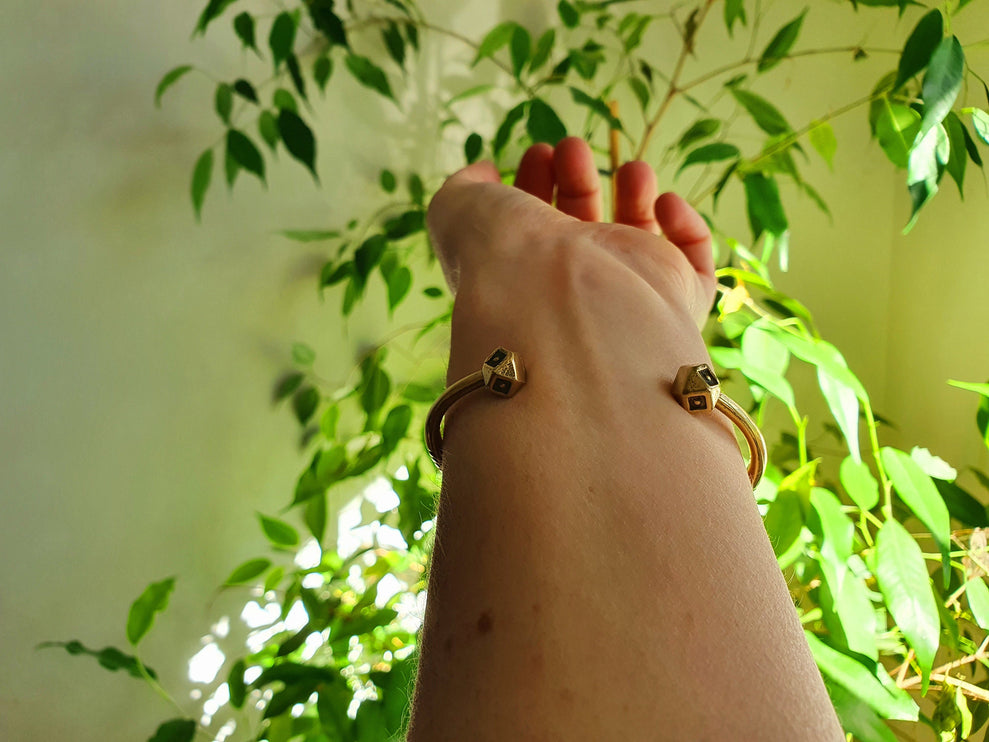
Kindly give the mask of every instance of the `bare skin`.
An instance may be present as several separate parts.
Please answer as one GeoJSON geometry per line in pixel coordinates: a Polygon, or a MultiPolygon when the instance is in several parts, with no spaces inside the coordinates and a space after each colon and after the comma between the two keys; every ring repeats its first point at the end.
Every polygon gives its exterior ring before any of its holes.
{"type": "Polygon", "coordinates": [[[447,415],[443,486],[410,739],[414,742],[456,740],[775,740],[791,742],[843,739],[759,517],[731,427],[721,416],[695,417],[676,405],[669,386],[680,365],[708,360],[699,329],[712,304],[715,286],[709,233],[703,220],[678,196],[658,193],[653,171],[642,162],[627,163],[618,173],[617,224],[603,224],[600,186],[590,150],[580,139],[530,148],[520,164],[515,188],[504,186],[490,163],[478,163],[452,176],[430,205],[429,228],[455,298],[449,380],[476,371],[491,349],[501,344],[521,354],[528,371],[528,385],[509,401],[476,394],[447,415]]]}

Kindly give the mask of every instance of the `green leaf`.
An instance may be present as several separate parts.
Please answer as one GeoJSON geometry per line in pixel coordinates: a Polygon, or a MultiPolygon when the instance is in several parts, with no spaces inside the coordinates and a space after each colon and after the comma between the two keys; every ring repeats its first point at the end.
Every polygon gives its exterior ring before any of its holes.
{"type": "Polygon", "coordinates": [[[303,373],[294,372],[286,375],[277,383],[273,396],[276,402],[287,397],[296,391],[301,384],[304,378],[303,373]]]}
{"type": "Polygon", "coordinates": [[[407,184],[411,200],[421,208],[424,204],[425,188],[419,174],[413,173],[409,176],[407,184]]]}
{"type": "Polygon", "coordinates": [[[876,121],[876,135],[880,145],[884,152],[893,164],[902,169],[908,166],[910,150],[920,128],[920,115],[910,107],[894,103],[887,103],[880,113],[876,121]]]}
{"type": "Polygon", "coordinates": [[[949,112],[943,122],[948,136],[949,146],[949,158],[945,167],[958,187],[960,197],[964,199],[964,179],[968,160],[965,127],[954,112],[949,112]]]}
{"type": "Polygon", "coordinates": [[[83,654],[91,656],[97,660],[101,667],[113,672],[124,670],[132,677],[145,681],[146,675],[156,679],[158,674],[151,668],[139,663],[136,657],[127,654],[114,647],[105,647],[100,650],[89,649],[76,640],[65,642],[44,642],[37,645],[36,649],[54,648],[64,648],[69,654],[74,656],[83,654]]]}
{"type": "Polygon", "coordinates": [[[972,117],[973,128],[977,135],[985,144],[989,145],[989,114],[980,109],[973,108],[969,111],[972,117]]]}
{"type": "Polygon", "coordinates": [[[232,571],[224,583],[229,586],[244,584],[255,579],[265,572],[272,564],[270,560],[265,558],[256,558],[244,562],[232,571]]]}
{"type": "Polygon", "coordinates": [[[381,187],[386,193],[392,193],[395,191],[397,184],[395,176],[393,172],[387,169],[383,169],[380,173],[379,180],[381,187]]]}
{"type": "Polygon", "coordinates": [[[230,698],[230,703],[233,708],[240,709],[243,707],[246,696],[246,687],[244,676],[246,669],[246,664],[244,659],[239,659],[234,664],[228,673],[227,682],[230,698]]]}
{"type": "Polygon", "coordinates": [[[265,179],[265,170],[264,161],[260,152],[249,138],[239,130],[231,128],[227,130],[226,149],[232,160],[245,170],[254,174],[264,183],[265,179]]]}
{"type": "Polygon", "coordinates": [[[836,590],[844,580],[847,560],[852,556],[854,544],[854,524],[843,512],[840,500],[829,490],[819,487],[812,487],[810,501],[820,527],[818,532],[822,539],[821,556],[833,570],[838,579],[835,586],[836,590]]]}
{"type": "Polygon", "coordinates": [[[930,675],[940,639],[940,619],[935,598],[921,550],[911,535],[896,520],[888,520],[881,527],[876,538],[876,575],[889,612],[914,651],[922,672],[922,693],[926,693],[930,675]]]}
{"type": "Polygon", "coordinates": [[[949,380],[948,384],[954,387],[965,390],[974,392],[984,397],[989,398],[989,383],[981,383],[965,382],[954,380],[949,380]]]}
{"type": "Polygon", "coordinates": [[[127,638],[130,644],[136,646],[151,628],[156,614],[162,612],[167,606],[170,595],[174,588],[176,578],[168,578],[161,581],[149,584],[141,595],[131,605],[127,619],[126,632],[127,638]]]}
{"type": "Polygon", "coordinates": [[[327,499],[325,493],[317,493],[306,501],[303,517],[304,522],[312,535],[318,543],[322,543],[325,533],[327,521],[327,499]]]}
{"type": "Polygon", "coordinates": [[[952,482],[937,480],[935,484],[952,518],[960,522],[966,528],[989,528],[989,514],[985,505],[980,502],[968,492],[952,482]]]}
{"type": "Polygon", "coordinates": [[[924,105],[924,111],[920,131],[917,136],[918,140],[941,123],[951,109],[961,89],[965,70],[965,58],[963,49],[956,36],[941,41],[931,57],[923,83],[922,94],[924,105]]]}
{"type": "Polygon", "coordinates": [[[765,331],[759,323],[749,325],[743,333],[738,367],[748,379],[772,394],[790,408],[795,408],[795,401],[792,387],[784,375],[789,362],[789,351],[773,335],[765,331]]]}
{"type": "Polygon", "coordinates": [[[957,477],[957,471],[941,458],[933,454],[926,448],[917,447],[911,449],[910,456],[913,461],[920,467],[922,471],[933,479],[938,479],[946,481],[954,481],[957,477]]]}
{"type": "Polygon", "coordinates": [[[241,167],[233,157],[228,147],[224,153],[224,163],[225,175],[228,186],[231,190],[241,169],[241,167]]]}
{"type": "Polygon", "coordinates": [[[626,80],[638,100],[641,109],[644,113],[651,98],[651,91],[644,81],[637,77],[628,77],[626,80]]]}
{"type": "MultiPolygon", "coordinates": [[[[885,687],[872,672],[856,660],[830,647],[809,631],[805,631],[805,635],[816,663],[826,678],[834,684],[840,686],[874,710],[883,718],[910,721],[916,721],[918,717],[918,706],[904,690],[885,687]]],[[[877,672],[887,672],[880,665],[877,672]]]]}
{"type": "Polygon", "coordinates": [[[482,59],[491,57],[502,48],[510,43],[515,30],[518,25],[515,21],[506,21],[496,26],[490,31],[485,36],[478,47],[477,53],[472,63],[473,66],[479,63],[482,59]]]}
{"type": "Polygon", "coordinates": [[[334,12],[334,0],[308,0],[307,3],[314,26],[324,35],[331,44],[349,48],[346,30],[340,18],[334,12]]]}
{"type": "Polygon", "coordinates": [[[319,453],[316,468],[316,475],[321,485],[328,486],[336,482],[346,469],[347,459],[347,452],[344,444],[338,444],[319,453]]]}
{"type": "Polygon", "coordinates": [[[466,162],[470,164],[474,163],[480,155],[483,145],[483,141],[480,135],[475,132],[470,134],[464,144],[464,151],[466,162]]]}
{"type": "Polygon", "coordinates": [[[574,87],[570,87],[570,92],[575,103],[586,107],[608,122],[610,130],[624,131],[622,124],[612,113],[608,105],[600,98],[594,98],[588,95],[583,91],[574,87]]]}
{"type": "Polygon", "coordinates": [[[236,80],[233,86],[233,91],[245,99],[255,103],[259,103],[259,99],[253,86],[250,82],[242,78],[237,80],[236,80]]]}
{"type": "Polygon", "coordinates": [[[291,110],[284,108],[279,111],[277,122],[279,134],[287,149],[294,158],[307,167],[315,178],[317,177],[315,166],[315,139],[312,131],[302,118],[291,110]]]}
{"type": "Polygon", "coordinates": [[[294,96],[287,90],[283,88],[278,88],[273,95],[273,105],[278,109],[288,109],[298,113],[298,108],[294,96]]]}
{"type": "Polygon", "coordinates": [[[313,77],[321,92],[325,92],[326,86],[331,76],[333,68],[333,64],[331,58],[327,55],[322,55],[316,59],[313,65],[313,77]]]}
{"type": "Polygon", "coordinates": [[[356,54],[351,53],[346,56],[346,64],[348,69],[358,82],[364,86],[369,88],[394,101],[394,96],[387,78],[383,70],[367,58],[356,54]]]}
{"type": "Polygon", "coordinates": [[[534,72],[540,68],[548,61],[555,43],[555,29],[549,28],[539,37],[532,55],[529,66],[529,71],[534,72]]]}
{"type": "Polygon", "coordinates": [[[425,288],[422,293],[426,296],[430,298],[441,298],[444,294],[443,290],[438,287],[433,286],[425,288]]]}
{"type": "Polygon", "coordinates": [[[213,166],[213,154],[212,149],[206,149],[198,159],[194,167],[191,186],[191,197],[197,221],[201,219],[201,212],[207,190],[211,182],[213,166]]]}
{"type": "Polygon", "coordinates": [[[799,35],[807,10],[805,9],[801,14],[781,28],[766,47],[761,55],[757,65],[757,72],[763,72],[777,65],[791,50],[799,35]]]}
{"type": "Polygon", "coordinates": [[[354,264],[357,278],[363,286],[373,269],[379,264],[387,247],[387,240],[385,236],[379,234],[366,239],[354,252],[354,264]]]}
{"type": "Polygon", "coordinates": [[[295,528],[283,521],[275,518],[269,517],[259,512],[256,513],[263,532],[270,542],[277,547],[292,547],[298,545],[299,541],[299,535],[295,528]]]}
{"type": "Polygon", "coordinates": [[[692,165],[708,163],[738,158],[740,154],[739,148],[734,145],[724,142],[717,142],[701,146],[689,152],[677,172],[677,176],[685,169],[692,165]]]}
{"type": "Polygon", "coordinates": [[[844,575],[840,582],[833,566],[825,561],[822,565],[823,582],[819,594],[819,602],[822,609],[822,618],[831,635],[833,644],[836,648],[867,657],[874,662],[878,659],[878,648],[876,643],[877,625],[875,608],[870,597],[871,592],[861,579],[852,574],[844,575]]]}
{"type": "Polygon", "coordinates": [[[968,581],[965,586],[966,588],[965,592],[968,600],[969,607],[977,624],[984,629],[989,628],[989,591],[982,577],[977,577],[968,581]]]}
{"type": "Polygon", "coordinates": [[[927,67],[935,50],[941,42],[943,37],[943,18],[940,11],[936,9],[929,12],[920,19],[908,38],[901,53],[893,89],[897,89],[904,83],[927,67]]]}
{"type": "Polygon", "coordinates": [[[149,738],[148,742],[192,742],[196,733],[196,722],[191,719],[174,719],[163,723],[158,727],[154,735],[149,738]]]}
{"type": "Polygon", "coordinates": [[[828,692],[843,729],[854,735],[859,742],[897,742],[897,737],[874,710],[854,693],[848,691],[839,684],[826,682],[828,692]]]}
{"type": "Polygon", "coordinates": [[[734,87],[729,90],[735,99],[749,114],[762,130],[771,135],[787,134],[792,131],[791,127],[779,110],[765,99],[751,92],[734,87]]]}
{"type": "Polygon", "coordinates": [[[945,568],[949,568],[950,520],[947,508],[931,479],[907,453],[890,447],[884,447],[881,451],[881,459],[895,490],[900,498],[929,530],[941,549],[945,568]]]}
{"type": "Polygon", "coordinates": [[[730,36],[733,35],[733,28],[736,21],[740,21],[743,25],[747,25],[747,19],[744,7],[744,0],[725,0],[724,9],[724,21],[730,36]]]}
{"type": "MultiPolygon", "coordinates": [[[[859,442],[859,402],[855,390],[829,374],[823,369],[818,367],[818,380],[821,391],[847,443],[850,455],[855,462],[861,461],[861,454],[859,442]]],[[[844,359],[839,355],[834,361],[843,363],[844,359]]]]}
{"type": "Polygon", "coordinates": [[[389,375],[374,361],[368,365],[365,371],[364,379],[362,380],[360,400],[362,408],[368,416],[374,415],[386,402],[390,393],[391,383],[389,375]]]}
{"type": "Polygon", "coordinates": [[[214,98],[215,110],[222,121],[228,125],[230,122],[230,115],[232,111],[233,99],[233,88],[229,85],[225,83],[219,83],[216,89],[214,98]]]}
{"type": "Polygon", "coordinates": [[[388,277],[386,281],[388,294],[388,305],[390,311],[394,310],[398,305],[407,295],[411,287],[413,278],[411,271],[405,266],[401,266],[388,277]]]}
{"type": "Polygon", "coordinates": [[[316,356],[315,351],[307,344],[300,342],[293,342],[291,349],[291,354],[294,362],[303,366],[311,366],[315,360],[316,356]]]}
{"type": "Polygon", "coordinates": [[[721,126],[721,120],[713,118],[704,118],[693,123],[681,136],[677,144],[677,147],[681,152],[697,142],[710,137],[717,133],[721,126]]]}
{"type": "Polygon", "coordinates": [[[295,88],[299,94],[303,99],[307,99],[306,87],[304,79],[302,75],[298,59],[295,54],[290,54],[285,61],[295,88]]]}
{"type": "Polygon", "coordinates": [[[325,410],[320,421],[320,429],[322,433],[327,439],[331,440],[335,439],[337,426],[340,414],[340,408],[336,405],[332,405],[325,410]]]}
{"type": "Polygon", "coordinates": [[[811,339],[771,327],[777,337],[790,351],[793,355],[808,363],[823,369],[827,374],[840,383],[854,390],[860,401],[864,404],[868,404],[869,397],[865,389],[857,378],[848,368],[842,356],[835,346],[821,339],[811,339]]]}
{"type": "Polygon", "coordinates": [[[804,525],[804,511],[800,495],[796,492],[791,490],[782,490],[777,493],[775,501],[771,504],[764,519],[764,525],[775,553],[778,559],[785,554],[799,537],[804,525]]]}
{"type": "Polygon", "coordinates": [[[214,20],[228,7],[233,4],[237,0],[210,0],[204,9],[199,18],[194,32],[204,34],[208,25],[214,20]]]}
{"type": "Polygon", "coordinates": [[[296,29],[296,21],[291,13],[284,11],[277,15],[272,25],[268,40],[272,55],[275,69],[292,54],[295,41],[296,29]]]}
{"type": "Polygon", "coordinates": [[[812,127],[809,132],[809,140],[814,148],[828,164],[829,168],[833,168],[833,161],[837,146],[837,140],[832,127],[827,121],[816,121],[812,123],[812,127]]]}
{"type": "Polygon", "coordinates": [[[405,40],[398,27],[394,22],[389,22],[382,31],[382,38],[386,49],[389,55],[401,69],[404,66],[406,55],[405,44],[405,40]]]}
{"type": "Polygon", "coordinates": [[[775,178],[765,176],[760,173],[750,173],[743,178],[750,224],[755,240],[765,231],[777,236],[783,235],[788,231],[789,225],[783,208],[775,178]]]}
{"type": "Polygon", "coordinates": [[[274,151],[280,138],[279,136],[276,118],[270,111],[265,110],[261,112],[258,121],[258,127],[259,133],[270,149],[274,151]]]}
{"type": "Polygon", "coordinates": [[[382,425],[381,431],[383,448],[387,452],[393,451],[405,436],[412,418],[412,410],[408,405],[402,404],[391,409],[382,425]]]}
{"type": "Polygon", "coordinates": [[[342,235],[338,230],[315,230],[282,230],[277,233],[296,242],[308,243],[337,239],[342,235]]]}
{"type": "Polygon", "coordinates": [[[243,48],[249,48],[259,53],[256,43],[256,32],[255,21],[252,15],[247,12],[242,12],[235,17],[233,21],[233,27],[237,36],[241,40],[243,48]]]}
{"type": "Polygon", "coordinates": [[[532,44],[531,37],[528,31],[519,24],[513,30],[510,42],[510,51],[513,75],[519,80],[522,71],[529,60],[532,52],[532,44]]]}
{"type": "Polygon", "coordinates": [[[523,102],[508,111],[502,123],[500,124],[492,143],[493,152],[497,156],[504,148],[508,142],[516,125],[525,117],[525,113],[527,102],[523,102]]]}
{"type": "Polygon", "coordinates": [[[294,395],[292,401],[293,411],[298,421],[301,425],[305,425],[312,417],[320,401],[320,394],[313,386],[305,386],[298,390],[294,395]]]}
{"type": "Polygon", "coordinates": [[[846,492],[855,504],[863,511],[869,511],[877,505],[880,499],[879,486],[869,467],[865,462],[860,460],[856,461],[853,457],[849,456],[842,461],[840,468],[840,481],[846,492]]]}
{"type": "Polygon", "coordinates": [[[155,95],[155,103],[156,107],[160,107],[162,97],[165,92],[182,77],[194,68],[190,65],[182,65],[174,68],[165,74],[156,88],[155,95]]]}
{"type": "Polygon", "coordinates": [[[530,104],[526,128],[529,135],[534,143],[545,142],[554,146],[567,135],[565,126],[553,109],[541,99],[535,97],[530,104]]]}
{"type": "Polygon", "coordinates": [[[566,0],[560,0],[557,6],[558,13],[564,25],[568,28],[575,28],[579,23],[580,19],[580,15],[575,6],[566,0]]]}

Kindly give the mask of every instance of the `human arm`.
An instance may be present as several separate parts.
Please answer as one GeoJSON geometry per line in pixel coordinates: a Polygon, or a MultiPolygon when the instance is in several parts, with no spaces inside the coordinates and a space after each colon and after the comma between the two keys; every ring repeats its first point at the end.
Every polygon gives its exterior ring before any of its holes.
{"type": "Polygon", "coordinates": [[[596,177],[586,144],[566,139],[554,150],[531,149],[520,166],[516,190],[501,185],[491,165],[474,165],[450,179],[430,208],[430,230],[455,295],[450,381],[477,370],[491,348],[500,345],[520,353],[528,369],[528,384],[510,401],[475,394],[448,414],[444,449],[443,482],[410,740],[671,739],[838,740],[841,734],[758,514],[731,427],[721,416],[697,418],[676,405],[669,386],[679,366],[708,360],[697,324],[708,313],[714,288],[709,235],[702,219],[674,195],[656,199],[654,182],[639,162],[619,172],[619,225],[595,224],[600,215],[596,177]]]}

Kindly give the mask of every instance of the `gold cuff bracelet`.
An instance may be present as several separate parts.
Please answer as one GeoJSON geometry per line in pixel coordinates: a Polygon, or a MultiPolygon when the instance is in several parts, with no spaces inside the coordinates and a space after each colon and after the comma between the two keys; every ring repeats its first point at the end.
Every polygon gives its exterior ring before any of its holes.
{"type": "MultiPolygon", "coordinates": [[[[719,381],[708,364],[681,366],[673,383],[673,393],[678,402],[691,413],[709,413],[717,409],[727,416],[745,438],[749,448],[748,474],[753,489],[765,471],[766,451],[764,440],[758,428],[741,407],[721,392],[719,381]]],[[[443,418],[448,410],[464,397],[482,388],[500,397],[511,397],[526,383],[526,374],[522,359],[513,352],[499,346],[488,356],[480,370],[451,385],[434,404],[427,415],[425,434],[427,450],[438,469],[442,465],[443,442],[441,429],[443,418]]]]}

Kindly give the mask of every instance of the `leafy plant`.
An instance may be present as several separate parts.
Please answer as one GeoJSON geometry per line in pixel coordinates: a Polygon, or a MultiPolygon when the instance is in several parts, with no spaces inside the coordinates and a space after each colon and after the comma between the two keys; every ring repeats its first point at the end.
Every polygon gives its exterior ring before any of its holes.
{"type": "MultiPolygon", "coordinates": [[[[786,205],[798,194],[829,210],[800,170],[808,146],[831,167],[838,143],[830,120],[857,111],[894,167],[903,170],[912,205],[909,230],[948,174],[961,192],[969,165],[982,169],[981,145],[989,144],[989,112],[966,103],[963,92],[984,80],[966,63],[964,25],[950,23],[972,0],[949,1],[930,11],[909,0],[852,0],[847,10],[906,15],[910,30],[884,77],[846,105],[795,127],[779,105],[760,95],[760,79],[786,64],[797,78],[797,58],[827,54],[844,64],[882,52],[859,42],[818,49],[802,48],[801,32],[814,21],[814,2],[767,35],[759,0],[694,0],[657,10],[621,0],[558,0],[555,23],[537,30],[507,19],[471,40],[428,19],[411,0],[349,0],[344,11],[329,0],[280,3],[269,13],[233,12],[236,0],[209,0],[194,26],[198,35],[229,22],[242,47],[270,63],[274,75],[264,80],[233,79],[217,82],[211,97],[223,135],[197,158],[190,197],[200,218],[219,162],[231,188],[242,171],[265,181],[273,155],[283,149],[319,182],[317,131],[312,104],[343,73],[401,112],[404,86],[416,87],[408,63],[424,43],[457,42],[475,70],[476,84],[443,99],[437,129],[458,134],[466,163],[486,156],[505,166],[524,145],[579,133],[594,143],[613,171],[622,147],[693,180],[688,192],[715,229],[720,246],[719,299],[706,332],[714,362],[760,422],[776,406],[790,418],[772,447],[768,474],[755,494],[813,651],[846,732],[864,742],[896,740],[885,720],[921,721],[943,739],[967,739],[989,720],[989,604],[986,507],[955,482],[957,471],[922,448],[904,452],[881,444],[882,429],[867,392],[836,347],[820,336],[809,309],[774,286],[771,264],[786,266],[791,230],[786,205]],[[822,455],[811,447],[807,418],[788,377],[801,364],[813,368],[832,419],[822,422],[843,453],[822,455]],[[752,234],[747,244],[718,230],[717,203],[728,188],[742,193],[752,234]],[[705,67],[704,29],[719,17],[739,56],[729,64],[705,67]],[[661,124],[675,105],[695,111],[695,120],[681,133],[660,142],[661,124]],[[642,41],[663,23],[675,28],[681,43],[667,54],[642,41]],[[466,125],[468,107],[497,124],[479,132],[466,125]],[[705,70],[686,78],[688,58],[705,70]]],[[[407,716],[439,480],[419,435],[425,412],[442,388],[442,368],[416,352],[427,337],[443,338],[452,311],[445,290],[433,284],[432,257],[424,228],[425,205],[441,173],[396,173],[380,171],[381,202],[333,228],[285,230],[286,239],[326,245],[326,262],[314,280],[319,292],[339,298],[342,322],[367,300],[369,286],[381,283],[388,311],[398,328],[413,290],[436,303],[432,319],[397,331],[357,358],[352,378],[337,387],[314,373],[315,351],[299,342],[274,394],[297,418],[307,461],[286,504],[307,534],[280,517],[257,515],[269,551],[234,568],[223,588],[244,593],[246,606],[267,617],[235,653],[200,712],[164,722],[151,739],[378,740],[402,738],[407,716]],[[355,481],[369,484],[342,513],[331,511],[328,494],[355,481]],[[326,530],[343,522],[335,549],[326,530]],[[417,356],[412,368],[393,359],[417,356]]],[[[165,606],[175,581],[153,582],[132,606],[125,631],[133,652],[165,606]]],[[[165,694],[138,655],[69,642],[49,643],[140,678],[165,694]]],[[[980,396],[977,427],[989,447],[989,384],[951,382],[980,396]]],[[[156,104],[178,81],[192,80],[197,68],[186,63],[165,74],[155,93],[156,104]]]]}

